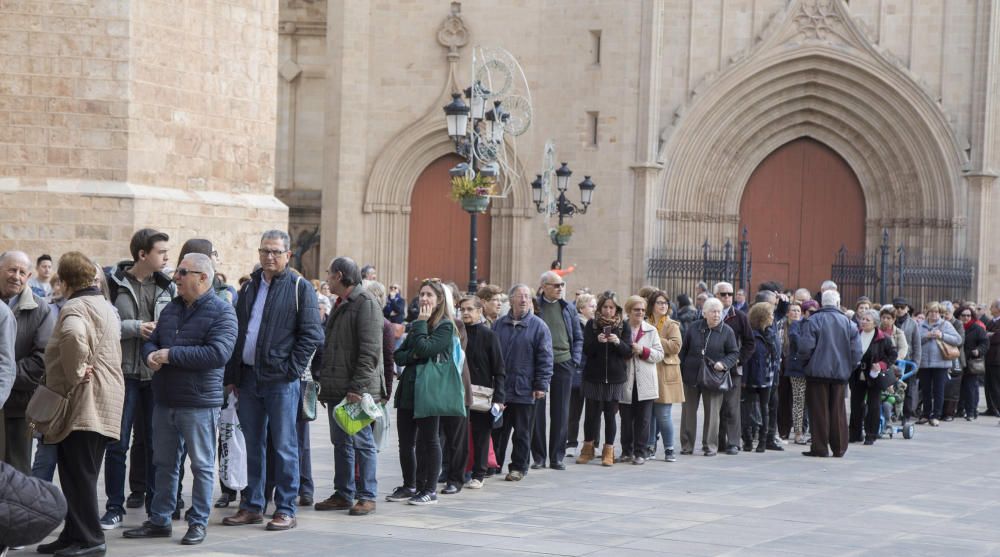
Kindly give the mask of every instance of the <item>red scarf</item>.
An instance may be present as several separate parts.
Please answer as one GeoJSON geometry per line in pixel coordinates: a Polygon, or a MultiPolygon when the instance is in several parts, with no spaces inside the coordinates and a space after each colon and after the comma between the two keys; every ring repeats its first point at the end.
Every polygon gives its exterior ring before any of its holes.
{"type": "Polygon", "coordinates": [[[963,324],[965,331],[967,331],[971,328],[977,325],[985,330],[985,326],[976,318],[971,318],[968,322],[963,324]]]}

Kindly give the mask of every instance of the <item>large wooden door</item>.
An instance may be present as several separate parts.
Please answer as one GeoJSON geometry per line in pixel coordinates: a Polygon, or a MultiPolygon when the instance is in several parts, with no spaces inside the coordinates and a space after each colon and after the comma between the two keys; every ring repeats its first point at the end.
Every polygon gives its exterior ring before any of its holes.
{"type": "MultiPolygon", "coordinates": [[[[411,196],[411,209],[409,231],[409,254],[407,282],[403,286],[408,299],[416,295],[421,281],[431,277],[454,282],[464,291],[469,280],[470,215],[449,197],[450,187],[449,169],[463,160],[454,155],[447,155],[433,162],[420,174],[411,196]]],[[[490,271],[491,219],[488,213],[477,215],[478,243],[478,277],[488,277],[490,271]]]]}
{"type": "Polygon", "coordinates": [[[829,279],[834,255],[842,246],[855,253],[863,252],[865,245],[865,213],[864,197],[858,179],[847,163],[835,152],[824,144],[811,139],[802,138],[783,145],[763,160],[751,176],[741,198],[740,211],[741,229],[747,227],[752,251],[752,271],[753,287],[766,280],[777,280],[787,288],[806,287],[815,293],[823,280],[829,279]]]}

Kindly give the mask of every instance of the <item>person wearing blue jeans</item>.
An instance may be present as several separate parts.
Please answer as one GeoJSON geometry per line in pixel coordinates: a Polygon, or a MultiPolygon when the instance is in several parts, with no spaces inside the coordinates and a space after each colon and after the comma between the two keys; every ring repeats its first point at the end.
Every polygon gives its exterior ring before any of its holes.
{"type": "Polygon", "coordinates": [[[685,402],[680,365],[679,353],[682,347],[682,336],[679,322],[669,317],[670,305],[670,296],[662,291],[654,291],[647,296],[647,322],[653,325],[659,333],[665,357],[657,363],[658,395],[653,404],[649,443],[649,456],[654,459],[657,434],[663,439],[664,457],[667,462],[676,462],[676,455],[674,449],[674,427],[672,419],[672,404],[685,402]]]}
{"type": "MultiPolygon", "coordinates": [[[[144,426],[146,439],[152,439],[154,399],[151,381],[146,381],[125,377],[125,400],[122,412],[121,438],[109,444],[105,457],[104,475],[107,499],[105,515],[102,519],[102,528],[112,529],[120,525],[122,517],[125,513],[125,485],[127,480],[126,465],[133,424],[140,422],[144,426]],[[137,413],[142,413],[142,418],[137,420],[137,413]]],[[[147,471],[147,491],[155,494],[155,464],[153,460],[153,445],[147,442],[145,446],[145,456],[144,461],[147,471]]],[[[146,512],[149,513],[151,497],[146,496],[146,512]]]]}
{"type": "MultiPolygon", "coordinates": [[[[335,460],[334,493],[324,501],[315,502],[314,508],[318,511],[348,510],[350,515],[363,516],[375,512],[377,489],[377,453],[371,428],[365,427],[353,436],[347,435],[334,421],[334,407],[343,400],[352,403],[360,402],[366,394],[376,401],[387,399],[384,374],[383,335],[384,320],[382,306],[371,291],[361,286],[361,272],[356,262],[346,257],[336,257],[327,268],[327,283],[339,300],[327,319],[325,343],[322,350],[317,352],[312,371],[320,383],[319,397],[327,406],[335,460]],[[360,477],[355,481],[355,463],[360,477]]],[[[436,440],[437,432],[436,426],[433,432],[436,440]]]]}
{"type": "Polygon", "coordinates": [[[258,251],[261,268],[253,272],[238,294],[236,308],[238,330],[235,350],[226,368],[224,384],[238,394],[238,414],[248,449],[247,462],[247,487],[237,513],[222,520],[227,527],[263,523],[267,435],[273,440],[275,481],[274,502],[276,510],[265,529],[275,531],[288,530],[297,526],[295,515],[299,484],[299,457],[296,425],[300,403],[300,378],[325,337],[321,325],[316,292],[310,282],[288,267],[290,256],[290,238],[285,231],[271,230],[263,233],[258,251]]]}
{"type": "Polygon", "coordinates": [[[236,340],[237,322],[233,307],[215,295],[211,287],[215,272],[210,257],[200,253],[190,253],[183,258],[175,274],[178,295],[162,312],[157,326],[142,350],[143,359],[155,373],[151,383],[155,402],[152,419],[153,435],[145,440],[153,449],[157,489],[154,493],[148,520],[141,527],[124,532],[126,538],[170,537],[172,531],[171,517],[177,506],[177,491],[185,452],[190,460],[193,479],[191,507],[187,517],[189,528],[182,540],[183,545],[198,545],[205,539],[207,522],[211,507],[216,451],[216,435],[224,393],[223,385],[224,367],[231,357],[236,340]]]}

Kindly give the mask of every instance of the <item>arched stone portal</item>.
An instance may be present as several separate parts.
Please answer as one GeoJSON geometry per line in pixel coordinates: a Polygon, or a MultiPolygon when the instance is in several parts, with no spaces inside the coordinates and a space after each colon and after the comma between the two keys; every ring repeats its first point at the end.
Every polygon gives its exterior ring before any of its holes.
{"type": "Polygon", "coordinates": [[[754,171],[744,189],[740,203],[740,229],[746,228],[753,250],[753,285],[766,281],[778,281],[787,288],[806,287],[815,292],[822,281],[830,277],[831,263],[837,250],[843,246],[852,253],[862,253],[865,247],[865,201],[858,179],[848,164],[834,151],[824,144],[808,138],[800,138],[780,147],[769,155],[754,171]]]}

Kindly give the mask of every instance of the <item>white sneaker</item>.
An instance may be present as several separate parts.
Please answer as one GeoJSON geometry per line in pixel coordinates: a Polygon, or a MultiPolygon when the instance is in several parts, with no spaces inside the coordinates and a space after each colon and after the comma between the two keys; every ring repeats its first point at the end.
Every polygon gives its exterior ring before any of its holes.
{"type": "Polygon", "coordinates": [[[469,489],[481,489],[485,483],[482,481],[477,479],[473,479],[464,486],[469,489]]]}
{"type": "Polygon", "coordinates": [[[569,458],[575,458],[576,454],[576,448],[572,447],[568,447],[566,450],[565,456],[569,458]]]}

